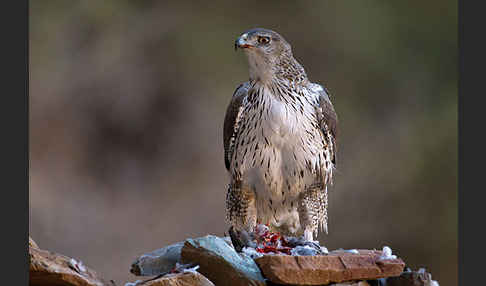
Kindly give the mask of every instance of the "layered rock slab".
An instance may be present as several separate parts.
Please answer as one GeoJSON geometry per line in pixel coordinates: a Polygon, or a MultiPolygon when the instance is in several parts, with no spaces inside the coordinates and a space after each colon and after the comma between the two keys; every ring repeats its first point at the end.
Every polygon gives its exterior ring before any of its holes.
{"type": "Polygon", "coordinates": [[[200,266],[198,271],[218,286],[232,285],[236,286],[241,285],[266,285],[265,280],[253,259],[246,255],[237,253],[224,239],[211,235],[194,239],[187,239],[184,244],[181,251],[181,259],[183,263],[194,263],[200,266]]]}
{"type": "Polygon", "coordinates": [[[83,265],[81,262],[69,257],[49,251],[39,249],[33,240],[29,236],[29,285],[33,286],[50,285],[81,286],[93,286],[112,285],[107,283],[98,276],[96,272],[83,265]]]}
{"type": "MultiPolygon", "coordinates": [[[[154,250],[148,253],[146,253],[135,259],[131,265],[130,272],[137,276],[151,276],[163,274],[168,273],[176,266],[176,263],[181,262],[181,251],[184,244],[184,241],[178,242],[159,249],[154,250]]],[[[223,237],[222,239],[229,245],[232,247],[231,241],[229,237],[223,237]]]]}
{"type": "Polygon", "coordinates": [[[329,255],[303,256],[273,255],[267,255],[255,259],[263,274],[267,279],[274,283],[292,285],[323,285],[331,283],[337,283],[355,280],[369,280],[394,276],[400,276],[406,264],[400,259],[381,259],[382,251],[370,250],[358,250],[356,254],[343,251],[334,251],[329,253],[329,255]]]}

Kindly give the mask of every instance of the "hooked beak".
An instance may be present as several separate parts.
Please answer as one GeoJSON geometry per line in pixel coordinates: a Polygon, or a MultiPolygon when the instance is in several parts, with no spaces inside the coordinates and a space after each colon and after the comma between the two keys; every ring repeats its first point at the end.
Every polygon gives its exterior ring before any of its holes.
{"type": "Polygon", "coordinates": [[[246,34],[243,34],[243,35],[236,39],[235,44],[235,51],[239,48],[244,49],[253,47],[253,46],[247,43],[247,39],[248,39],[246,34]]]}

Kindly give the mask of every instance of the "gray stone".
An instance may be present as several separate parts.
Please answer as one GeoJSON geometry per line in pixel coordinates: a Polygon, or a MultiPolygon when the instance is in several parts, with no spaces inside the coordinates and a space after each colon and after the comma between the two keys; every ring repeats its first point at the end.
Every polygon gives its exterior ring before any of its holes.
{"type": "Polygon", "coordinates": [[[265,280],[253,259],[244,253],[240,254],[223,239],[212,235],[194,239],[187,239],[185,242],[181,252],[181,259],[183,263],[197,263],[200,267],[198,271],[211,280],[214,284],[219,286],[228,285],[265,285],[265,280]]]}
{"type": "Polygon", "coordinates": [[[173,269],[177,262],[180,262],[181,256],[181,250],[185,242],[179,242],[143,255],[138,258],[132,263],[131,267],[130,272],[138,276],[150,276],[162,274],[167,273],[172,269],[173,269]]]}

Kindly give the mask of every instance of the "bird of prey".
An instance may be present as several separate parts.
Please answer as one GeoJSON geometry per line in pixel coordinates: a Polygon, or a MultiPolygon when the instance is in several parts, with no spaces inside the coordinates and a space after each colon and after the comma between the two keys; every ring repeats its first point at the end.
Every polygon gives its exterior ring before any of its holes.
{"type": "Polygon", "coordinates": [[[321,228],[327,233],[327,188],[332,182],[336,159],[337,116],[327,91],[321,85],[310,82],[302,65],[293,57],[291,46],[281,35],[268,29],[256,28],[243,33],[235,42],[235,48],[245,51],[249,65],[249,81],[242,83],[236,88],[226,112],[224,124],[224,155],[225,165],[231,180],[227,191],[226,200],[227,219],[234,229],[252,232],[258,223],[269,224],[271,229],[287,235],[297,235],[311,242],[321,228]]]}

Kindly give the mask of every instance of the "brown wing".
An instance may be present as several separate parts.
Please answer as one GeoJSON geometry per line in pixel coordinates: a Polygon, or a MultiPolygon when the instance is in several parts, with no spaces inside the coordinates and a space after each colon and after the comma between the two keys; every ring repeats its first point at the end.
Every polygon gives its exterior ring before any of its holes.
{"type": "Polygon", "coordinates": [[[337,125],[338,123],[337,115],[331,102],[330,97],[326,89],[324,88],[319,90],[319,107],[317,111],[317,116],[321,130],[322,130],[323,134],[327,134],[327,132],[330,132],[332,136],[331,137],[333,149],[332,156],[332,161],[334,165],[336,162],[337,144],[336,144],[338,133],[337,125]]]}
{"type": "Polygon", "coordinates": [[[223,133],[224,152],[225,168],[229,171],[234,148],[235,137],[237,133],[238,128],[238,124],[241,118],[242,104],[243,100],[247,95],[249,83],[246,82],[239,85],[236,89],[233,95],[230,103],[227,108],[224,122],[223,133]]]}

